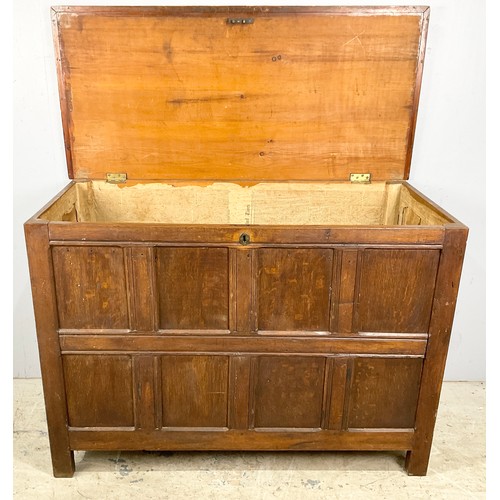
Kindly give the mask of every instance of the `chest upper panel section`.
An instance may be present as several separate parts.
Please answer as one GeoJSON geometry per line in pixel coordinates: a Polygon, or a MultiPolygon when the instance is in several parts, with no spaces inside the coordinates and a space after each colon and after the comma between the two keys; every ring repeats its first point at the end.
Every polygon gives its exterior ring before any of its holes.
{"type": "Polygon", "coordinates": [[[107,172],[124,172],[131,179],[318,180],[348,180],[350,173],[371,172],[373,180],[400,179],[408,177],[421,74],[428,9],[423,7],[393,8],[218,8],[58,7],[53,13],[62,112],[70,178],[104,179],[107,172]]]}

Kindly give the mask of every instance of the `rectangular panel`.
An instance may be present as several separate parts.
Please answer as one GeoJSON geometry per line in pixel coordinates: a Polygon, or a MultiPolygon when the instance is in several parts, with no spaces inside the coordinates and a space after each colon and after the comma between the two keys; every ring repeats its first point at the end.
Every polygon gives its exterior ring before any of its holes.
{"type": "Polygon", "coordinates": [[[134,351],[139,350],[159,352],[163,351],[183,353],[188,352],[236,353],[248,352],[276,354],[280,352],[291,353],[344,354],[348,355],[359,354],[387,354],[417,356],[423,357],[426,351],[427,340],[420,338],[413,339],[360,337],[341,338],[329,336],[318,336],[314,338],[307,336],[295,336],[253,335],[243,336],[217,335],[197,336],[195,340],[188,335],[133,335],[129,334],[97,335],[80,335],[60,335],[60,346],[63,351],[84,351],[91,350],[114,351],[134,351]]]}
{"type": "Polygon", "coordinates": [[[229,330],[229,267],[228,250],[224,248],[158,248],[156,252],[157,266],[157,286],[159,297],[159,329],[214,329],[229,330]]]}
{"type": "Polygon", "coordinates": [[[423,359],[409,358],[405,359],[389,358],[359,358],[354,361],[350,398],[348,421],[348,428],[410,428],[414,427],[423,359]]]}
{"type": "Polygon", "coordinates": [[[155,388],[157,365],[155,356],[149,355],[135,355],[133,358],[134,382],[135,418],[135,423],[136,429],[151,430],[155,429],[156,417],[156,400],[155,388]]]}
{"type": "Polygon", "coordinates": [[[236,316],[236,330],[240,333],[248,333],[257,331],[257,314],[255,300],[256,299],[255,286],[256,279],[255,272],[255,251],[246,249],[237,249],[232,250],[235,257],[235,277],[233,285],[234,289],[236,316]]]}
{"type": "Polygon", "coordinates": [[[249,429],[249,410],[250,392],[251,356],[246,356],[232,356],[230,359],[230,378],[229,382],[230,394],[229,427],[235,429],[249,429]]]}
{"type": "Polygon", "coordinates": [[[64,355],[63,364],[67,398],[69,425],[73,427],[128,427],[134,425],[134,413],[132,363],[130,356],[122,355],[64,355]]]}
{"type": "Polygon", "coordinates": [[[330,320],[330,303],[333,251],[328,249],[268,249],[257,250],[258,260],[257,268],[258,276],[257,294],[258,308],[258,330],[294,331],[328,331],[330,320]]]}
{"type": "Polygon", "coordinates": [[[100,247],[86,246],[60,246],[52,249],[60,328],[87,329],[127,329],[129,326],[125,269],[123,252],[122,248],[107,246],[100,247]]]}
{"type": "MultiPolygon", "coordinates": [[[[403,430],[355,432],[321,431],[314,432],[297,430],[293,432],[285,430],[258,432],[236,430],[193,430],[189,433],[165,429],[160,432],[137,431],[133,432],[119,431],[95,431],[71,430],[69,434],[70,444],[74,449],[81,450],[220,450],[250,451],[261,450],[275,451],[280,450],[314,450],[318,451],[331,450],[372,450],[405,451],[412,448],[415,435],[413,431],[403,430]]],[[[303,498],[329,498],[327,497],[308,497],[303,498]]]]}
{"type": "Polygon", "coordinates": [[[291,357],[271,356],[258,357],[254,369],[254,396],[253,400],[254,420],[254,427],[275,428],[320,428],[322,420],[322,409],[325,366],[325,358],[295,356],[291,357]]]}
{"type": "Polygon", "coordinates": [[[54,222],[49,224],[48,231],[50,240],[68,241],[105,240],[110,242],[127,240],[156,242],[161,243],[196,244],[202,241],[207,244],[224,244],[228,241],[236,242],[243,231],[251,234],[251,241],[256,244],[311,245],[325,244],[329,245],[350,243],[364,245],[413,244],[417,241],[422,245],[443,245],[445,230],[443,226],[337,226],[333,232],[331,228],[320,226],[294,227],[292,232],[287,226],[253,226],[250,231],[248,226],[236,226],[201,225],[189,226],[152,223],[145,224],[129,223],[97,223],[85,222],[73,223],[54,222]]]}
{"type": "Polygon", "coordinates": [[[345,250],[339,251],[340,257],[340,266],[339,295],[337,331],[340,333],[348,333],[352,332],[355,287],[358,250],[345,250]]]}
{"type": "Polygon", "coordinates": [[[58,52],[61,102],[72,178],[103,178],[107,172],[127,172],[130,179],[274,179],[348,180],[350,173],[370,171],[374,180],[406,178],[405,166],[411,150],[423,59],[426,8],[283,8],[240,7],[171,9],[146,8],[134,9],[108,7],[105,13],[81,8],[76,13],[67,8],[55,14],[55,29],[58,52]],[[253,18],[246,25],[227,23],[231,16],[253,18]]]}
{"type": "Polygon", "coordinates": [[[156,311],[157,307],[155,293],[155,281],[153,261],[153,249],[149,247],[133,247],[126,250],[128,273],[130,308],[130,326],[131,330],[140,331],[152,331],[156,329],[156,311]]]}
{"type": "Polygon", "coordinates": [[[328,419],[328,429],[335,430],[341,430],[345,412],[345,406],[346,386],[348,382],[348,364],[349,360],[346,358],[338,358],[333,360],[333,366],[331,372],[332,381],[331,386],[330,409],[328,419]]]}
{"type": "Polygon", "coordinates": [[[196,356],[181,355],[177,356],[163,356],[161,364],[161,382],[163,427],[226,427],[228,410],[228,384],[229,358],[225,356],[196,356]]]}
{"type": "Polygon", "coordinates": [[[377,332],[406,332],[410,333],[427,332],[429,324],[436,277],[440,254],[440,250],[380,249],[369,249],[362,252],[359,274],[359,280],[357,296],[357,302],[355,306],[355,327],[356,331],[377,332]]]}

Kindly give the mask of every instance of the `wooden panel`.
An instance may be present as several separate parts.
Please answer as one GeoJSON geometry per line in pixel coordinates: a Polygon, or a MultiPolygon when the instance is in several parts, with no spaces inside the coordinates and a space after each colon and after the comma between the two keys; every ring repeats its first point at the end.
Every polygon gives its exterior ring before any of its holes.
{"type": "Polygon", "coordinates": [[[362,252],[359,274],[359,285],[355,310],[355,330],[371,332],[427,332],[429,323],[440,251],[436,250],[369,249],[362,252]]]}
{"type": "Polygon", "coordinates": [[[420,338],[415,339],[360,337],[344,338],[338,338],[330,336],[297,336],[285,335],[281,336],[267,335],[260,336],[256,335],[209,335],[192,337],[188,335],[135,335],[131,334],[121,335],[117,334],[109,335],[104,334],[88,335],[80,333],[76,335],[66,334],[60,336],[60,343],[62,351],[85,351],[89,350],[120,351],[141,351],[172,352],[183,353],[187,352],[240,353],[245,352],[268,353],[284,352],[288,353],[357,354],[385,354],[418,356],[423,357],[426,351],[427,340],[420,338]]]}
{"type": "Polygon", "coordinates": [[[345,412],[346,391],[348,368],[348,358],[338,358],[333,360],[333,364],[331,376],[332,377],[330,403],[329,413],[327,423],[327,428],[334,430],[342,430],[345,412]]]}
{"type": "Polygon", "coordinates": [[[227,23],[229,9],[161,10],[111,8],[104,14],[88,9],[79,15],[67,8],[54,15],[56,44],[58,53],[61,103],[72,178],[103,178],[108,171],[126,171],[129,178],[278,179],[348,179],[350,172],[371,171],[373,180],[406,178],[414,130],[423,57],[421,30],[425,28],[426,8],[372,10],[364,8],[307,10],[307,16],[299,9],[232,8],[233,15],[252,16],[253,24],[232,26],[227,23]]]}
{"type": "Polygon", "coordinates": [[[252,358],[249,356],[231,356],[230,361],[230,377],[229,381],[230,393],[229,424],[229,428],[244,429],[249,429],[249,411],[250,389],[250,382],[251,362],[252,358]]]}
{"type": "Polygon", "coordinates": [[[156,399],[155,388],[157,365],[155,356],[147,355],[137,355],[133,357],[134,383],[135,419],[135,429],[152,430],[156,428],[156,399]]]}
{"type": "Polygon", "coordinates": [[[120,355],[64,355],[63,361],[69,420],[69,425],[73,427],[125,427],[134,425],[134,412],[132,362],[130,356],[120,355]]]}
{"type": "Polygon", "coordinates": [[[322,420],[322,408],[325,365],[325,358],[315,357],[294,357],[264,356],[257,359],[254,376],[255,382],[255,389],[253,401],[254,421],[254,427],[275,428],[320,428],[322,420]]]}
{"type": "Polygon", "coordinates": [[[60,328],[105,329],[127,329],[129,326],[124,258],[122,249],[110,246],[102,247],[84,246],[53,247],[52,253],[53,257],[59,319],[60,328]]]}
{"type": "Polygon", "coordinates": [[[340,333],[348,333],[353,331],[352,327],[353,321],[354,301],[356,274],[356,270],[358,254],[357,250],[348,249],[348,250],[339,251],[341,264],[340,270],[338,307],[338,316],[337,331],[340,333]]]}
{"type": "Polygon", "coordinates": [[[58,325],[56,297],[51,252],[49,244],[48,228],[46,223],[29,221],[24,225],[32,291],[40,364],[41,370],[53,472],[55,477],[72,477],[75,470],[74,455],[69,445],[68,426],[68,420],[61,353],[57,330],[58,325]]]}
{"type": "Polygon", "coordinates": [[[136,331],[152,331],[156,329],[156,319],[157,309],[155,287],[155,277],[153,259],[153,249],[150,247],[133,247],[126,250],[128,273],[128,292],[130,303],[130,329],[136,331]]]}
{"type": "Polygon", "coordinates": [[[107,431],[102,432],[77,430],[70,430],[70,443],[73,449],[80,450],[236,450],[267,450],[271,451],[282,450],[358,450],[408,450],[412,448],[414,439],[414,431],[394,431],[386,432],[368,431],[345,432],[331,431],[281,431],[251,432],[237,429],[225,431],[209,430],[202,431],[193,430],[189,432],[174,430],[164,430],[160,432],[139,432],[107,431]]]}
{"type": "Polygon", "coordinates": [[[76,208],[78,207],[78,189],[79,183],[71,183],[58,196],[49,203],[48,208],[39,212],[37,218],[47,220],[55,220],[77,222],[76,208]]]}
{"type": "Polygon", "coordinates": [[[416,436],[414,450],[407,454],[406,469],[410,475],[425,475],[427,470],[440,394],[456,304],[468,232],[468,228],[461,227],[447,230],[437,280],[431,321],[429,329],[430,337],[423,368],[416,422],[416,436]]]}
{"type": "Polygon", "coordinates": [[[349,244],[400,245],[441,245],[444,238],[445,227],[435,226],[430,227],[408,226],[387,227],[357,226],[337,227],[333,230],[328,227],[267,226],[213,226],[162,224],[112,223],[89,223],[49,222],[49,236],[51,240],[80,242],[93,241],[143,241],[163,243],[167,241],[171,243],[196,244],[202,243],[207,244],[237,244],[241,233],[248,233],[251,237],[251,241],[257,244],[313,245],[318,244],[349,244]]]}
{"type": "Polygon", "coordinates": [[[422,359],[368,358],[355,359],[353,370],[348,421],[348,428],[414,428],[416,410],[422,365],[422,359]]]}
{"type": "Polygon", "coordinates": [[[333,252],[328,249],[269,249],[257,250],[258,262],[257,266],[258,278],[257,292],[258,308],[258,329],[266,331],[272,330],[283,331],[303,330],[312,331],[329,331],[330,315],[330,289],[331,285],[333,252]]]}
{"type": "Polygon", "coordinates": [[[190,356],[163,356],[161,366],[163,427],[226,427],[228,410],[228,381],[229,361],[227,356],[190,356]]]}
{"type": "Polygon", "coordinates": [[[249,333],[257,330],[257,320],[256,299],[255,252],[251,250],[236,249],[232,251],[235,256],[235,277],[233,285],[234,291],[236,315],[236,329],[238,333],[249,333]]]}
{"type": "Polygon", "coordinates": [[[159,296],[159,328],[164,329],[216,329],[229,330],[229,267],[228,250],[221,248],[157,248],[157,285],[159,296]]]}
{"type": "Polygon", "coordinates": [[[448,224],[454,220],[450,215],[440,209],[436,210],[436,205],[416,190],[407,185],[402,185],[400,192],[399,201],[396,213],[398,220],[397,224],[404,225],[408,225],[412,224],[421,225],[430,225],[435,224],[440,225],[444,225],[448,224]]]}

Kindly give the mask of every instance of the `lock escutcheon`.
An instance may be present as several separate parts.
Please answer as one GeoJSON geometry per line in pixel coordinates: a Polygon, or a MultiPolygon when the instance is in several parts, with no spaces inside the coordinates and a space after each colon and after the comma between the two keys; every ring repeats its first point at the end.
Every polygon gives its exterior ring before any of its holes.
{"type": "Polygon", "coordinates": [[[239,240],[240,244],[244,245],[248,245],[250,242],[250,235],[249,235],[246,233],[242,233],[239,238],[239,240]]]}

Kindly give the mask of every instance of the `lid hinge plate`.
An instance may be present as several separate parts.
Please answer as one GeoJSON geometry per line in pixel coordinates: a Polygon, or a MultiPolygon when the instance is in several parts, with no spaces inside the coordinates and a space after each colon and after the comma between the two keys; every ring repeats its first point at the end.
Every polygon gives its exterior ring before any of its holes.
{"type": "Polygon", "coordinates": [[[125,173],[107,173],[106,176],[106,181],[109,183],[117,184],[121,183],[125,183],[127,179],[127,174],[125,173]]]}
{"type": "Polygon", "coordinates": [[[350,182],[353,183],[363,183],[367,184],[371,182],[371,174],[369,173],[351,173],[350,176],[350,182]]]}

